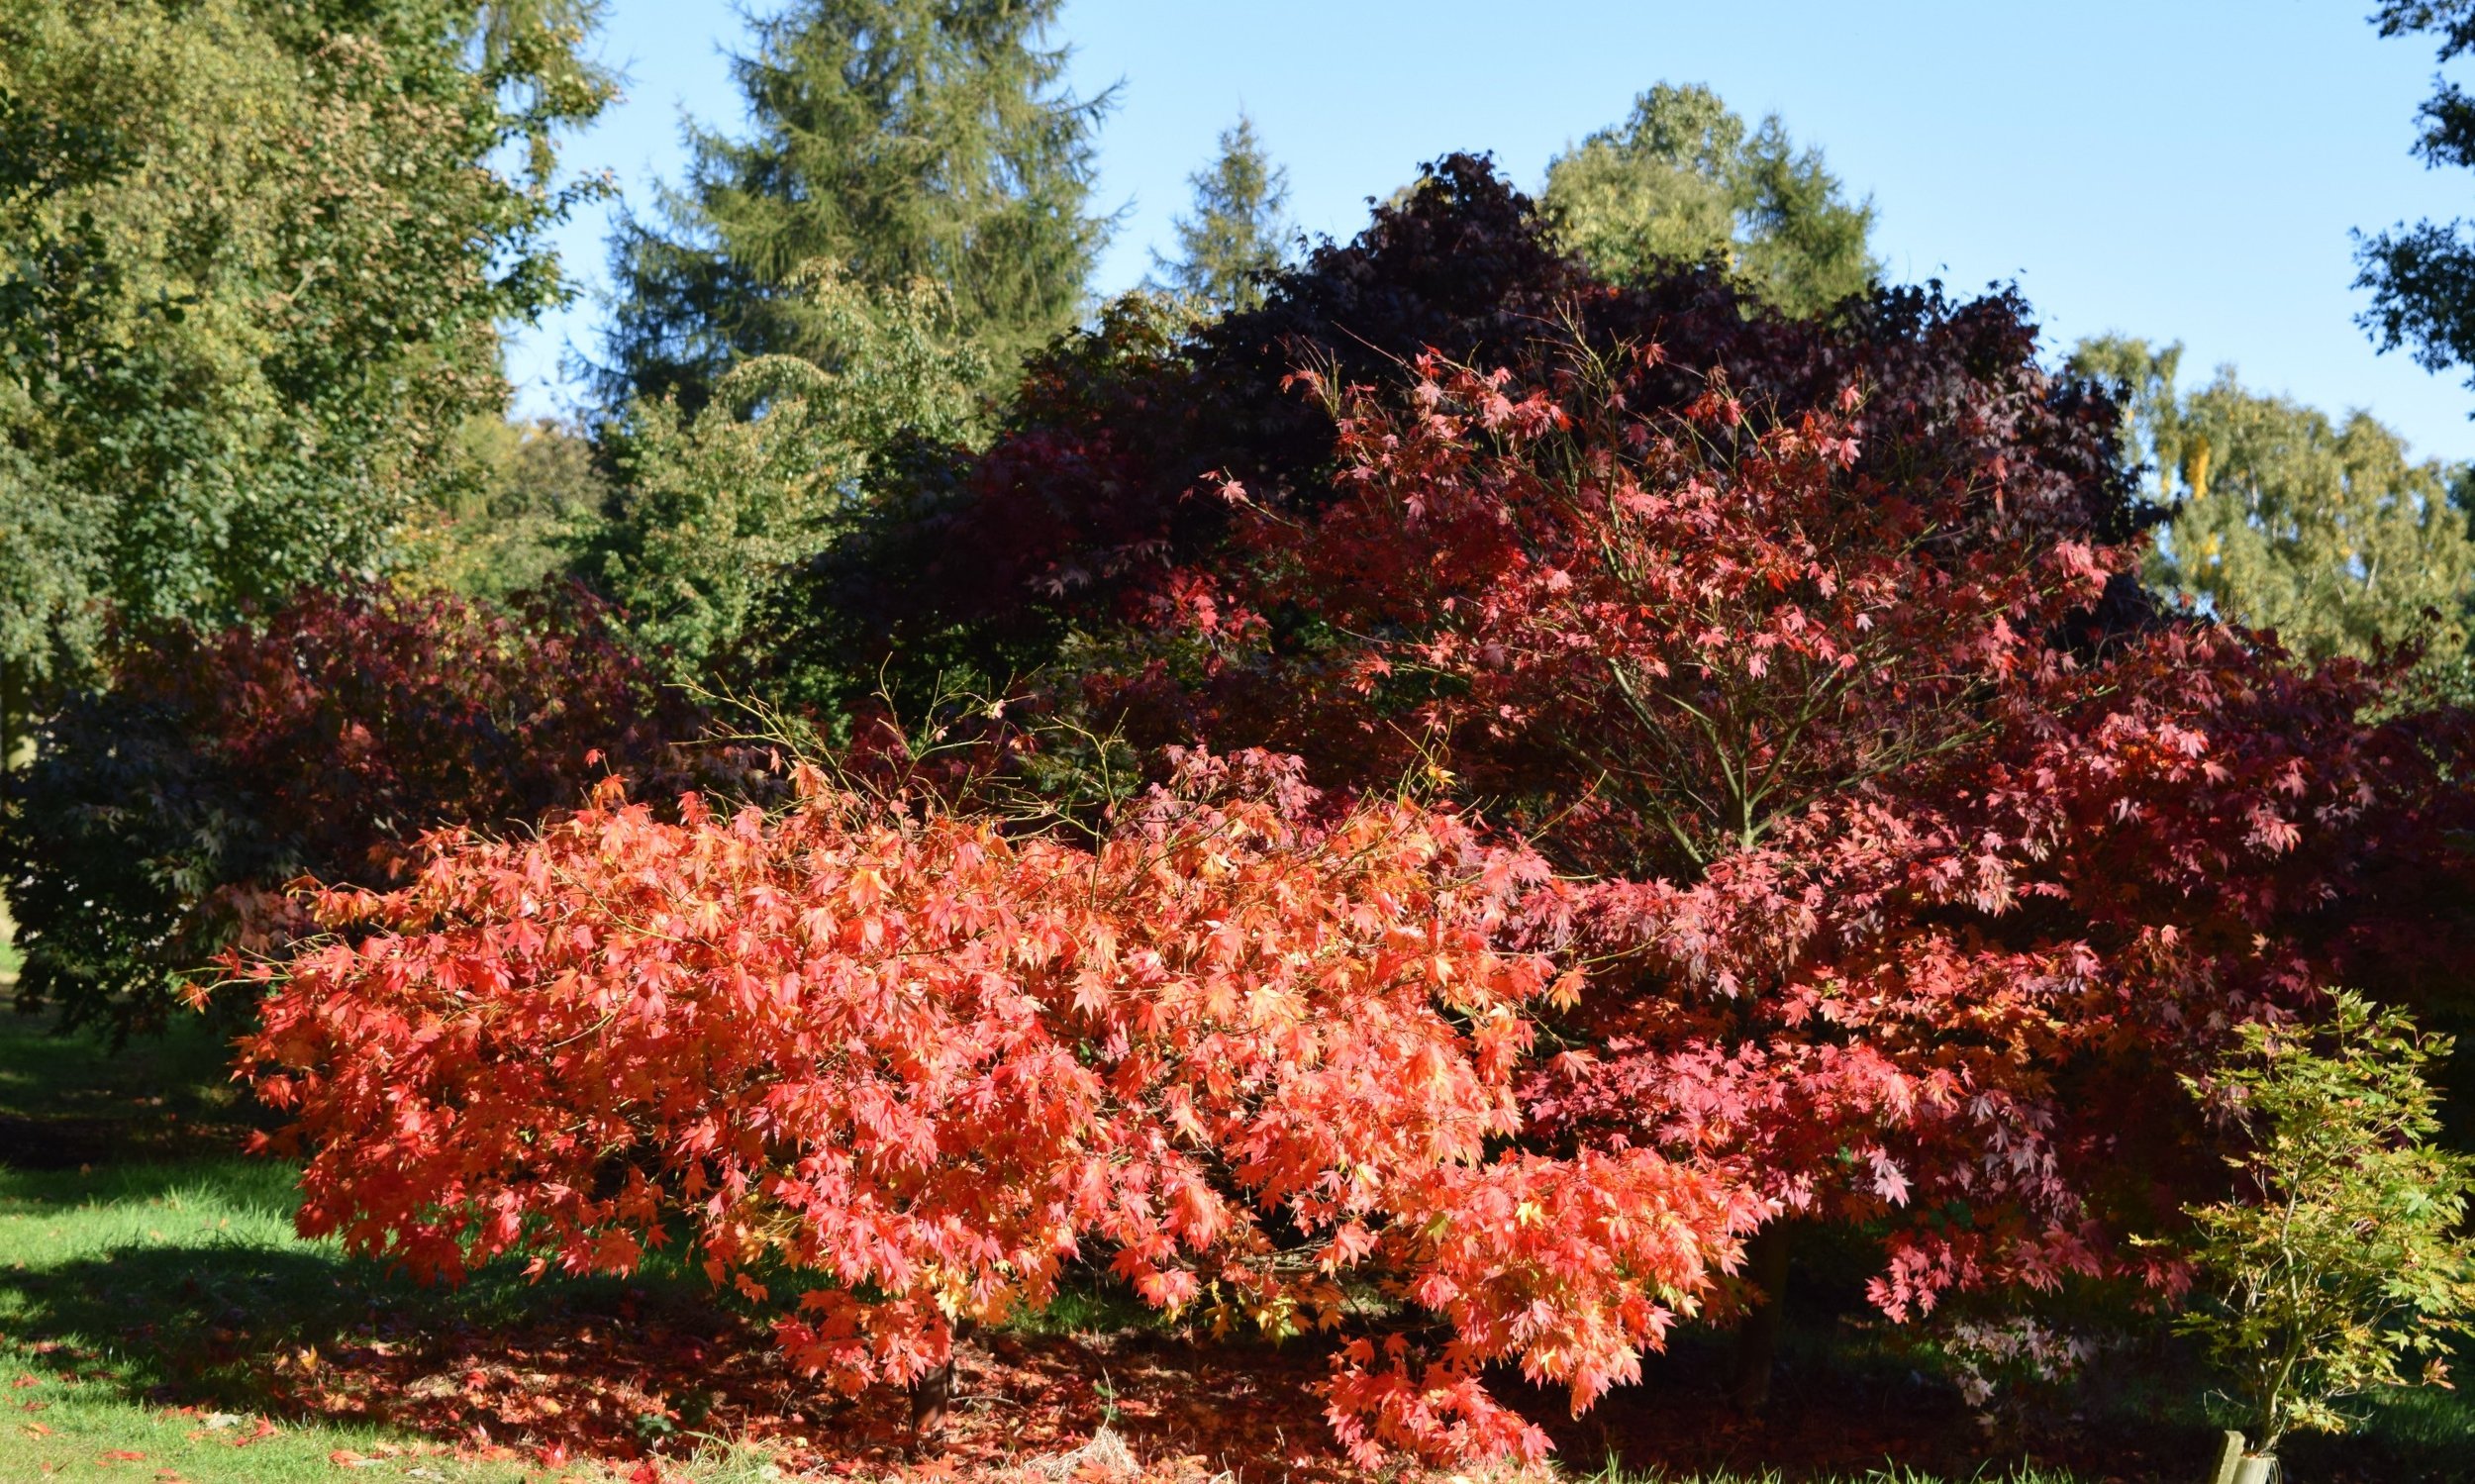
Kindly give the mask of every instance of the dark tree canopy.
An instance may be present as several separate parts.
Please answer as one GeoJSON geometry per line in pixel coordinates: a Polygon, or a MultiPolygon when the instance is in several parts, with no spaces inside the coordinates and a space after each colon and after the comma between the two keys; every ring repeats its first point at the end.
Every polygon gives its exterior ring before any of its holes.
{"type": "Polygon", "coordinates": [[[834,335],[813,322],[800,276],[827,262],[862,286],[902,291],[924,276],[951,293],[958,333],[986,347],[1001,370],[1071,323],[1109,223],[1090,212],[1095,133],[1109,95],[1080,100],[1060,88],[1068,52],[1040,45],[1058,0],[803,0],[759,23],[754,47],[734,63],[753,124],[745,139],[691,127],[693,160],[685,187],[664,195],[653,218],[624,220],[613,249],[618,302],[601,388],[609,406],[636,396],[675,395],[692,412],[735,361],[761,354],[793,354],[832,366],[834,335]]]}
{"type": "Polygon", "coordinates": [[[1483,158],[1448,157],[1376,213],[1366,231],[1272,276],[1261,308],[1196,327],[1131,301],[1042,355],[986,452],[931,459],[809,565],[770,616],[775,652],[843,671],[846,705],[885,683],[908,716],[960,680],[1006,702],[942,708],[946,755],[986,742],[960,783],[1048,788],[1177,746],[1285,752],[1334,797],[1436,797],[1536,847],[1574,893],[1529,901],[1511,932],[1589,963],[1590,989],[1559,1031],[1588,1051],[1529,1084],[1532,1138],[1723,1152],[1780,1208],[1856,1230],[1882,1256],[1871,1293],[1890,1315],[1913,1316],[1952,1289],[2169,1279],[2131,1241],[2220,1175],[2205,1125],[2173,1077],[2203,1066],[2227,1024],[2308,1011],[2324,983],[2424,984],[2452,961],[2467,867],[2439,844],[2465,807],[2447,787],[2463,726],[2385,715],[2387,675],[2348,657],[2315,668],[2248,631],[2157,607],[2139,583],[2140,538],[2157,520],[2125,455],[2123,409],[2107,389],[2044,365],[2023,302],[1877,287],[1819,316],[1790,317],[1719,263],[1679,264],[1629,282],[1596,277],[1483,158]]]}
{"type": "Polygon", "coordinates": [[[124,629],[111,641],[112,688],[74,693],[43,724],[40,754],[0,821],[0,868],[29,957],[17,994],[20,1009],[54,1008],[65,1026],[98,1023],[120,1034],[160,1027],[182,981],[236,940],[255,950],[278,947],[292,909],[283,885],[307,871],[333,883],[388,884],[410,867],[419,836],[445,823],[520,827],[577,803],[594,779],[615,768],[645,774],[702,719],[628,649],[606,607],[573,589],[534,590],[504,606],[368,586],[307,591],[250,624],[208,630],[181,623],[124,629]]]}
{"type": "Polygon", "coordinates": [[[820,554],[771,620],[779,662],[843,666],[864,693],[887,663],[918,688],[940,675],[996,684],[1046,664],[1071,631],[1151,600],[1153,583],[1175,563],[1208,548],[1226,527],[1226,507],[1199,494],[1205,474],[1233,477],[1263,503],[1309,508],[1331,498],[1332,413],[1287,383],[1292,371],[1311,368],[1336,385],[1390,381],[1426,349],[1467,363],[1519,362],[1562,327],[1591,345],[1655,336],[1674,362],[1657,393],[1680,403],[1698,394],[1702,373],[1719,367],[1745,396],[1791,414],[1857,376],[1876,385],[1865,466],[1888,477],[1946,477],[2000,458],[2069,483],[2089,528],[2120,540],[2148,520],[2114,447],[2117,409],[2101,392],[2040,370],[2024,305],[2013,296],[1954,303],[1933,290],[1877,290],[1836,318],[1794,320],[1764,306],[1717,266],[1681,267],[1639,284],[1607,284],[1559,247],[1534,205],[1479,156],[1442,158],[1350,243],[1326,245],[1268,280],[1263,306],[1188,330],[1125,305],[1033,362],[1007,429],[985,455],[911,470],[851,535],[820,554]]]}

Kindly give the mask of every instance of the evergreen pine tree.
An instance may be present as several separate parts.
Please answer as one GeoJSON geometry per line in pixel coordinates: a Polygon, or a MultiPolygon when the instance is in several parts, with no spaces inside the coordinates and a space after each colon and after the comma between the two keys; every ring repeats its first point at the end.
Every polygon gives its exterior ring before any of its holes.
{"type": "Polygon", "coordinates": [[[670,394],[692,413],[731,364],[757,354],[791,354],[833,365],[833,327],[815,323],[799,275],[825,263],[858,286],[900,292],[925,277],[951,296],[956,334],[985,350],[1000,372],[1072,322],[1109,222],[1089,214],[1096,129],[1111,95],[1079,100],[1060,88],[1068,51],[1039,44],[1060,0],[801,0],[757,26],[754,48],[734,62],[754,126],[744,140],[691,126],[692,162],[684,189],[663,194],[653,220],[626,219],[613,250],[620,295],[601,386],[607,403],[670,394]]]}
{"type": "Polygon", "coordinates": [[[1260,277],[1280,267],[1289,229],[1284,213],[1288,198],[1287,171],[1269,160],[1248,117],[1241,112],[1236,125],[1219,136],[1219,154],[1212,167],[1188,177],[1193,190],[1193,215],[1175,220],[1179,251],[1174,259],[1154,253],[1155,268],[1169,288],[1222,311],[1243,311],[1259,306],[1263,293],[1260,277]]]}

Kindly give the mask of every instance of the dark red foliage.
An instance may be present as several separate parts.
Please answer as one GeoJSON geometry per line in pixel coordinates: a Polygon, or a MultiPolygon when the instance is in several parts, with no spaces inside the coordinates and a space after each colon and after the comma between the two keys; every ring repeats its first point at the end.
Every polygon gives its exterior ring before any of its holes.
{"type": "Polygon", "coordinates": [[[2072,1275],[2179,1280],[2122,1240],[2161,1227],[2218,1166],[2174,1074],[2201,1068],[2234,1020],[2306,1010],[2332,975],[2430,939],[2418,902],[2366,898],[2366,875],[2429,850],[2450,753],[2429,726],[2375,723],[2382,677],[2350,664],[2309,672],[2230,629],[2187,620],[2106,623],[2137,556],[2089,516],[2083,481],[2001,454],[1875,472],[1870,389],[1853,381],[1824,408],[1777,415],[1714,371],[1679,412],[1639,388],[1670,370],[1656,342],[1610,354],[1573,343],[1520,376],[1424,359],[1404,386],[1333,397],[1339,437],[1338,498],[1316,513],[1272,509],[1225,486],[1234,525],[1212,558],[1172,569],[1085,688],[1100,706],[1211,738],[1298,752],[1328,785],[1375,790],[1406,778],[1456,793],[1583,878],[1533,901],[1530,943],[1594,961],[1596,992],[1570,1027],[1585,1047],[1533,1084],[1534,1136],[1739,1157],[1781,1209],[1870,1225],[1887,1235],[1876,1302],[1906,1315],[1953,1286],[2053,1285],[2072,1275]]]}
{"type": "MultiPolygon", "coordinates": [[[[1231,531],[1227,507],[1207,491],[1233,481],[1267,511],[1311,513],[1335,499],[1336,428],[1328,410],[1288,389],[1290,372],[1310,369],[1332,386],[1398,383],[1412,359],[1431,351],[1465,364],[1527,364],[1569,341],[1599,346],[1656,340],[1668,361],[1630,387],[1641,411],[1678,409],[1699,395],[1703,374],[1722,366],[1745,401],[1792,417],[1860,380],[1872,390],[1860,469],[1882,483],[1970,479],[2000,467],[2013,487],[2049,481],[2082,529],[2124,541],[2148,519],[2115,455],[2116,409],[2100,394],[2041,372],[2024,303],[2007,294],[1956,305],[1932,290],[1884,290],[1828,321],[1789,321],[1759,307],[1713,271],[1687,271],[1648,288],[1604,285],[1552,247],[1532,205],[1481,157],[1449,155],[1349,244],[1326,244],[1272,282],[1263,307],[1188,330],[1122,309],[1034,361],[1005,433],[985,455],[913,465],[857,533],[820,555],[772,619],[766,643],[775,667],[839,670],[863,694],[887,678],[919,695],[940,675],[971,674],[998,685],[1050,663],[1066,634],[1137,614],[1176,567],[1210,559],[1231,531]]],[[[2134,583],[2116,600],[2139,609],[2134,583]]]]}
{"type": "Polygon", "coordinates": [[[28,953],[20,1000],[58,1006],[69,1023],[98,1019],[122,1032],[153,1025],[169,1006],[173,982],[241,935],[280,931],[283,885],[298,875],[380,886],[394,880],[414,840],[439,825],[521,826],[581,801],[592,782],[614,768],[642,773],[666,759],[668,743],[693,736],[702,721],[631,653],[598,601],[567,588],[534,594],[503,610],[440,594],[413,595],[378,587],[307,592],[260,623],[208,633],[178,626],[121,636],[112,650],[110,688],[73,698],[44,729],[39,762],[24,776],[6,830],[10,898],[28,953]]]}

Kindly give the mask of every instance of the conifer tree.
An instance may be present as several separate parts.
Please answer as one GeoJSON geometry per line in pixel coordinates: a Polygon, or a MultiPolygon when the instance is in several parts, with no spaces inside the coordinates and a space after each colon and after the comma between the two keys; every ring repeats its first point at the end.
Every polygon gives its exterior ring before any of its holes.
{"type": "Polygon", "coordinates": [[[601,383],[607,404],[670,394],[693,413],[732,363],[760,354],[792,354],[834,367],[833,328],[814,324],[799,276],[827,264],[860,287],[902,292],[924,276],[951,297],[958,335],[985,350],[999,371],[1072,322],[1109,222],[1090,213],[1095,131],[1111,95],[1080,99],[1061,88],[1068,51],[1040,45],[1059,0],[802,0],[757,26],[753,48],[734,61],[754,127],[744,139],[691,126],[692,162],[684,188],[663,195],[652,218],[624,220],[613,253],[620,298],[601,383]]]}
{"type": "Polygon", "coordinates": [[[1193,215],[1174,222],[1180,251],[1174,258],[1154,254],[1155,268],[1168,288],[1222,311],[1245,311],[1260,305],[1263,295],[1260,277],[1280,267],[1290,228],[1284,215],[1288,197],[1287,171],[1269,160],[1249,117],[1241,112],[1236,125],[1219,136],[1219,154],[1211,167],[1188,177],[1193,190],[1193,215]]]}
{"type": "Polygon", "coordinates": [[[1597,132],[1550,164],[1542,202],[1564,243],[1602,275],[1624,281],[1641,281],[1666,264],[1722,259],[1771,305],[1796,315],[1815,314],[1867,287],[1880,271],[1866,245],[1874,211],[1869,200],[1850,203],[1816,148],[1797,148],[1775,114],[1752,130],[1707,86],[1660,84],[1637,97],[1627,123],[1597,132]]]}

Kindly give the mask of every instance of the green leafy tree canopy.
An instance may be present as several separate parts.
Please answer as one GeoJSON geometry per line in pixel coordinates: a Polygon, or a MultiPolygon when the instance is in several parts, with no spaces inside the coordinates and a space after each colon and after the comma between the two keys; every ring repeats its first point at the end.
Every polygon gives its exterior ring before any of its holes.
{"type": "Polygon", "coordinates": [[[2153,497],[2175,512],[2146,573],[2152,585],[2203,599],[2219,614],[2278,633],[2287,644],[2311,656],[2370,655],[2385,645],[2428,641],[2436,658],[2451,658],[2464,645],[2466,604],[2475,587],[2475,552],[2466,512],[2452,502],[2453,470],[2435,460],[2413,461],[2401,437],[2364,411],[2335,420],[2319,410],[2242,387],[2230,366],[2200,390],[2184,393],[2175,385],[2182,349],[2120,337],[2084,341],[2072,355],[2071,369],[2127,389],[2128,454],[2152,467],[2153,497]]]}
{"type": "MultiPolygon", "coordinates": [[[[2408,347],[2424,367],[2437,372],[2457,364],[2475,369],[2475,244],[2466,221],[2433,222],[2429,219],[2357,239],[2358,288],[2370,290],[2373,302],[2359,320],[2384,350],[2408,347]]],[[[2384,38],[2421,34],[2436,36],[2438,60],[2444,63],[2475,49],[2475,0],[2381,0],[2371,18],[2384,38]]],[[[2475,168],[2475,97],[2455,83],[2442,78],[2420,112],[2422,131],[2414,150],[2431,167],[2475,168]]]]}
{"type": "Polygon", "coordinates": [[[690,414],[673,397],[640,399],[610,431],[608,449],[621,480],[580,563],[586,576],[619,602],[638,635],[683,682],[705,682],[787,565],[824,547],[855,512],[876,458],[908,440],[948,445],[976,441],[987,427],[988,357],[953,332],[953,301],[926,277],[897,290],[869,287],[823,263],[790,279],[822,359],[770,353],[742,360],[722,375],[705,405],[690,414]]]}
{"type": "Polygon", "coordinates": [[[553,179],[552,137],[605,104],[608,81],[576,57],[592,8],[575,0],[279,3],[275,0],[0,0],[0,722],[21,716],[28,685],[71,676],[92,650],[98,608],[115,607],[135,622],[222,622],[310,582],[383,566],[400,522],[456,461],[450,445],[468,417],[504,408],[497,331],[564,294],[545,233],[592,184],[553,179]]]}
{"type": "Polygon", "coordinates": [[[1769,303],[1792,314],[1810,316],[1867,288],[1881,271],[1866,246],[1874,215],[1870,200],[1851,202],[1816,148],[1797,148],[1776,114],[1750,129],[1710,88],[1662,83],[1638,96],[1625,124],[1596,132],[1551,162],[1541,200],[1562,241],[1603,276],[1639,282],[1669,264],[1720,259],[1735,270],[1769,303]]]}

